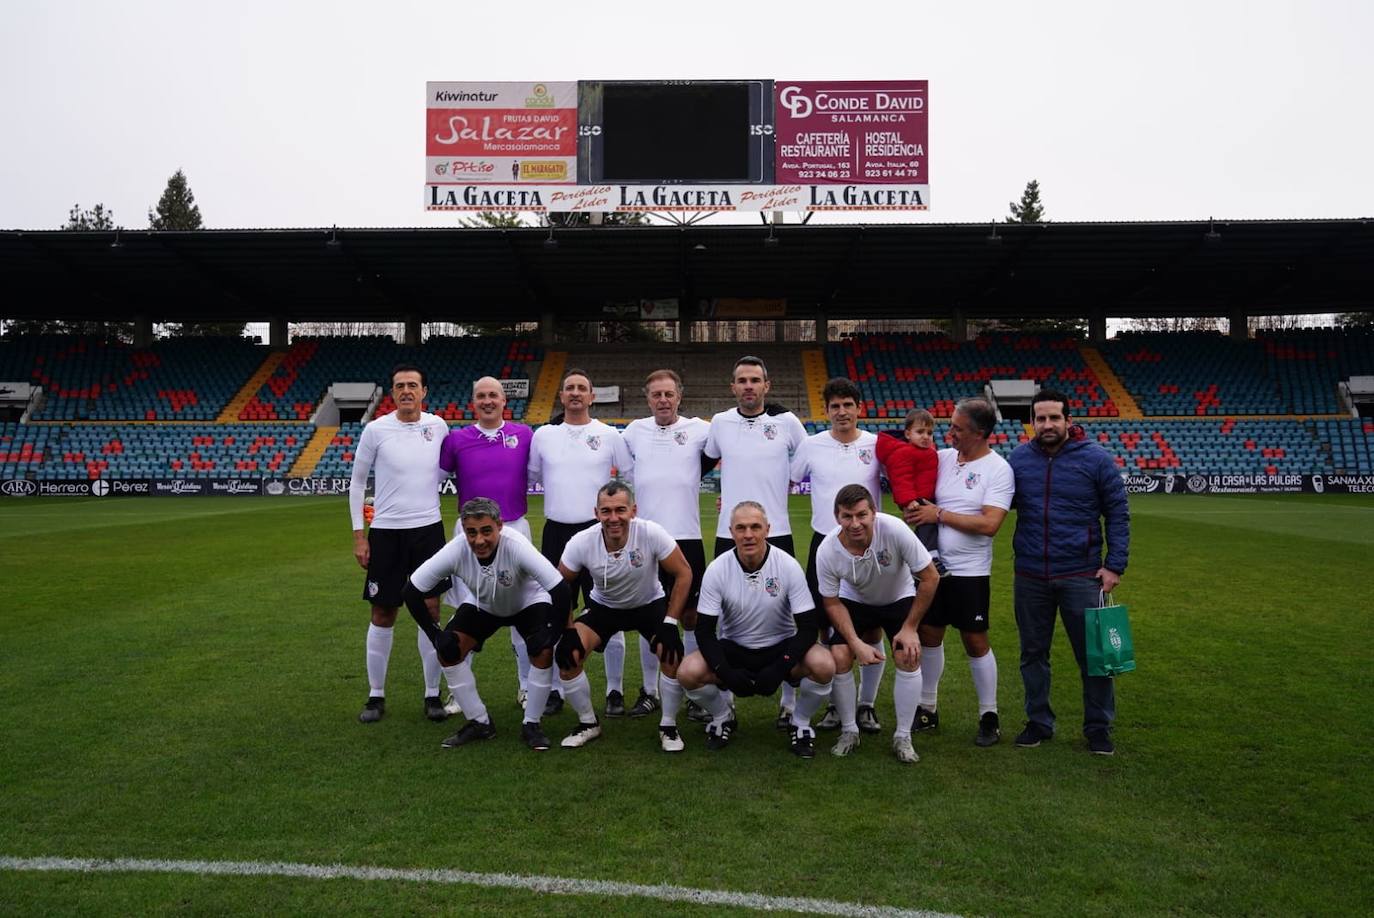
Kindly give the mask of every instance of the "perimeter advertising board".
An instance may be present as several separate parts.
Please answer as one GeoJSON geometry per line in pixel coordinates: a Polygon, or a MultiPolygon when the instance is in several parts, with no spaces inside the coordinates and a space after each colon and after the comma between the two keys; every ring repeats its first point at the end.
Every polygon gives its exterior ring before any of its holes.
{"type": "Polygon", "coordinates": [[[433,211],[566,212],[741,211],[923,211],[929,208],[928,141],[929,88],[926,81],[784,81],[758,79],[714,81],[511,83],[427,83],[425,209],[433,211]]]}

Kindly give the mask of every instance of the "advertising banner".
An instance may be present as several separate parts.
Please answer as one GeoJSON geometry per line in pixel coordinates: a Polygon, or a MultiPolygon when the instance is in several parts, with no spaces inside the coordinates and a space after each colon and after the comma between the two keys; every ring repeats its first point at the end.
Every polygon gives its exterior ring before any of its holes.
{"type": "Polygon", "coordinates": [[[504,393],[507,399],[525,399],[529,397],[530,387],[530,380],[527,378],[509,378],[500,380],[504,393]]]}
{"type": "Polygon", "coordinates": [[[914,185],[927,186],[928,81],[848,82],[775,81],[775,179],[778,183],[914,185]]]}
{"type": "Polygon", "coordinates": [[[575,182],[577,153],[577,82],[513,83],[430,82],[426,84],[426,182],[444,185],[481,183],[554,185],[575,182]]]}
{"type": "Polygon", "coordinates": [[[635,212],[684,211],[688,212],[845,211],[923,211],[929,208],[929,186],[922,184],[802,184],[767,186],[763,185],[608,185],[576,187],[460,184],[441,184],[433,182],[426,184],[424,206],[429,211],[560,212],[635,212]]]}
{"type": "Polygon", "coordinates": [[[1154,493],[1200,495],[1212,494],[1335,493],[1374,493],[1374,475],[1290,474],[1267,475],[1263,474],[1186,475],[1165,473],[1161,474],[1126,474],[1123,478],[1127,492],[1133,494],[1154,493]]]}

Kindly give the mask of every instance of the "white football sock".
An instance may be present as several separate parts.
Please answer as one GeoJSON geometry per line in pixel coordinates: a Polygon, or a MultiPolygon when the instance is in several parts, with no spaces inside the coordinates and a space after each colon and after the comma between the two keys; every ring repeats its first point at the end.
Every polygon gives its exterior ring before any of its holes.
{"type": "Polygon", "coordinates": [[[712,716],[712,723],[719,726],[729,719],[731,707],[717,686],[709,684],[699,688],[686,690],[686,695],[712,716]]]}
{"type": "Polygon", "coordinates": [[[894,733],[894,737],[909,736],[923,685],[923,674],[920,668],[911,672],[898,670],[895,675],[894,686],[894,704],[897,723],[894,733]]]}
{"type": "Polygon", "coordinates": [[[781,687],[780,706],[791,710],[795,710],[796,696],[796,690],[790,683],[784,682],[781,687]]]}
{"type": "Polygon", "coordinates": [[[531,666],[525,641],[516,628],[512,627],[508,629],[514,655],[516,659],[519,688],[528,691],[529,687],[528,683],[531,666]]]}
{"type": "Polygon", "coordinates": [[[606,678],[606,692],[617,691],[623,692],[623,673],[626,651],[624,633],[619,631],[607,641],[603,650],[606,678]]]}
{"type": "Polygon", "coordinates": [[[832,687],[831,683],[821,684],[817,683],[808,677],[803,677],[799,686],[797,702],[792,719],[792,725],[800,730],[805,729],[810,731],[810,721],[827,697],[831,695],[832,687]]]}
{"type": "Polygon", "coordinates": [[[841,732],[858,733],[856,718],[856,702],[853,670],[842,673],[836,673],[833,678],[830,702],[835,708],[841,720],[841,732]]]}
{"type": "Polygon", "coordinates": [[[674,726],[680,709],[684,692],[682,686],[675,678],[662,674],[660,678],[661,696],[661,711],[660,726],[674,726]]]}
{"type": "Polygon", "coordinates": [[[541,669],[531,666],[527,684],[527,695],[524,708],[524,723],[539,723],[543,715],[552,684],[554,671],[551,664],[549,668],[541,669]]]}
{"type": "Polygon", "coordinates": [[[886,656],[881,638],[879,641],[869,645],[879,653],[884,655],[884,659],[876,663],[865,665],[860,668],[860,682],[858,704],[871,707],[875,706],[882,678],[884,674],[886,665],[886,656]]]}
{"type": "Polygon", "coordinates": [[[920,666],[923,673],[922,691],[920,697],[920,706],[932,711],[937,710],[939,684],[944,668],[944,648],[942,644],[935,647],[927,647],[922,645],[920,666]]]}
{"type": "Polygon", "coordinates": [[[439,696],[441,668],[436,652],[432,643],[422,630],[417,629],[417,647],[422,663],[426,698],[439,696]]]}
{"type": "Polygon", "coordinates": [[[653,652],[648,640],[641,635],[639,639],[639,645],[642,674],[642,686],[644,691],[651,695],[657,696],[659,692],[660,663],[657,657],[653,652]]]}
{"type": "Polygon", "coordinates": [[[472,720],[489,724],[489,716],[477,690],[475,679],[472,675],[469,662],[466,658],[463,663],[443,668],[444,673],[449,685],[465,716],[472,720]]]}
{"type": "Polygon", "coordinates": [[[383,628],[370,623],[366,639],[366,666],[370,687],[369,697],[384,697],[389,659],[393,641],[393,628],[383,628]]]}
{"type": "Polygon", "coordinates": [[[997,711],[997,664],[993,653],[991,649],[982,657],[968,658],[979,703],[979,715],[997,711]]]}
{"type": "Polygon", "coordinates": [[[559,678],[564,698],[577,714],[580,722],[588,724],[597,722],[592,703],[590,684],[584,670],[571,681],[559,678]]]}

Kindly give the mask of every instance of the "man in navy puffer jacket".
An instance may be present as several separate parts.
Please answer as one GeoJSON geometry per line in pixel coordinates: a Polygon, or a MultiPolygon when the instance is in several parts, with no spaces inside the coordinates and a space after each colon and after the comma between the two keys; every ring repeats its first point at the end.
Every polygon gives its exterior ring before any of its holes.
{"type": "Polygon", "coordinates": [[[1015,573],[1014,606],[1021,643],[1020,667],[1025,689],[1026,726],[1015,745],[1029,749],[1054,736],[1054,713],[1050,705],[1050,651],[1057,609],[1062,619],[1083,679],[1084,733],[1093,754],[1108,755],[1115,753],[1110,734],[1115,711],[1113,679],[1086,675],[1084,609],[1100,605],[1099,597],[1114,590],[1127,566],[1129,543],[1129,508],[1122,477],[1110,454],[1096,443],[1084,439],[1081,427],[1070,426],[1067,397],[1047,388],[1036,393],[1032,402],[1034,439],[1016,448],[1009,458],[1016,482],[1015,573]],[[1104,559],[1102,521],[1106,523],[1106,554],[1104,559]]]}

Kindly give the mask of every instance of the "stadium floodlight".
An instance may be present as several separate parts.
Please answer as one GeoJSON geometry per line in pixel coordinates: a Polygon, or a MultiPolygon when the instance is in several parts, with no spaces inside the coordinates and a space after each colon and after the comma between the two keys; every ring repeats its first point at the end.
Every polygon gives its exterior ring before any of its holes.
{"type": "Polygon", "coordinates": [[[330,237],[325,243],[327,252],[331,254],[340,254],[342,250],[342,243],[337,236],[337,225],[331,231],[330,237]]]}
{"type": "Polygon", "coordinates": [[[1208,229],[1203,238],[1206,245],[1216,245],[1220,243],[1222,238],[1221,234],[1215,229],[1214,218],[1209,217],[1209,222],[1208,229]]]}
{"type": "Polygon", "coordinates": [[[997,235],[997,224],[995,220],[991,224],[991,232],[985,239],[986,244],[990,246],[1001,246],[1003,239],[997,235]]]}

